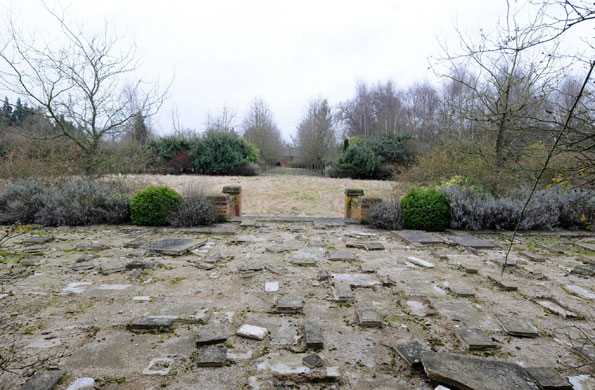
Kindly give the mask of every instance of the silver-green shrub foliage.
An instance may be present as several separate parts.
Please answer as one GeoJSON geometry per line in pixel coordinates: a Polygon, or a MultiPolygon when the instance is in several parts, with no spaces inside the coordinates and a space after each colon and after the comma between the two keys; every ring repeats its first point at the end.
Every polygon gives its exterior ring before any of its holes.
{"type": "Polygon", "coordinates": [[[56,226],[67,225],[74,226],[106,223],[111,224],[123,223],[129,221],[129,199],[115,188],[91,179],[77,179],[71,178],[57,184],[47,183],[38,179],[29,179],[18,182],[10,186],[0,194],[0,222],[5,224],[17,222],[24,223],[35,223],[47,226],[56,226]]]}
{"type": "Polygon", "coordinates": [[[371,226],[379,229],[394,230],[399,230],[402,226],[402,215],[399,202],[391,201],[374,204],[371,210],[368,222],[371,226]]]}
{"type": "Polygon", "coordinates": [[[212,202],[205,196],[201,193],[190,193],[184,197],[184,199],[178,207],[177,211],[172,214],[169,219],[169,222],[172,226],[179,227],[202,226],[214,224],[215,218],[214,208],[212,202]]]}
{"type": "MultiPolygon", "coordinates": [[[[456,229],[475,230],[484,229],[511,230],[515,228],[525,202],[531,191],[527,188],[514,191],[501,198],[495,198],[489,194],[478,192],[472,188],[455,185],[442,187],[442,189],[450,199],[451,215],[451,226],[456,229]]],[[[574,229],[587,227],[592,224],[595,213],[595,199],[590,192],[579,189],[570,189],[552,188],[554,189],[536,191],[528,206],[520,226],[520,230],[551,230],[561,228],[574,229]]]]}

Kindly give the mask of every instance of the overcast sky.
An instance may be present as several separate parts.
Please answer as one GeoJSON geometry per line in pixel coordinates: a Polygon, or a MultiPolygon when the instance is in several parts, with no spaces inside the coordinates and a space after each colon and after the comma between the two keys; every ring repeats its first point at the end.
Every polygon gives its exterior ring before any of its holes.
{"type": "MultiPolygon", "coordinates": [[[[68,9],[68,17],[94,28],[107,17],[112,27],[124,35],[124,41],[136,43],[142,63],[138,74],[149,80],[160,79],[164,85],[174,76],[167,102],[152,123],[161,135],[172,131],[172,112],[176,109],[182,126],[203,130],[207,114],[217,115],[225,104],[237,112],[239,125],[253,97],[261,97],[269,105],[285,138],[294,133],[309,100],[315,97],[326,97],[332,105],[352,97],[356,80],[371,82],[392,80],[400,87],[406,87],[417,81],[437,82],[429,66],[428,58],[439,53],[438,38],[449,41],[453,36],[453,25],[457,25],[470,34],[476,33],[480,27],[495,24],[507,3],[503,0],[358,0],[302,0],[296,1],[274,0],[196,0],[192,1],[114,0],[73,0],[68,9]]],[[[32,30],[43,31],[42,10],[37,0],[20,0],[12,2],[19,20],[32,30]]]]}

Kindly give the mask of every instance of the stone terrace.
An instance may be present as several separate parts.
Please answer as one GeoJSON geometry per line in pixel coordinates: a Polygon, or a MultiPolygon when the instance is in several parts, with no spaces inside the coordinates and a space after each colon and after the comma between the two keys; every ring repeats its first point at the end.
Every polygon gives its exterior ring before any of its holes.
{"type": "MultiPolygon", "coordinates": [[[[113,226],[43,229],[8,242],[12,255],[0,270],[0,312],[4,324],[14,324],[13,334],[2,333],[2,348],[15,339],[15,366],[53,356],[44,366],[62,371],[39,372],[24,388],[37,389],[93,388],[116,389],[274,389],[433,389],[441,383],[448,387],[495,388],[483,371],[492,362],[510,362],[526,367],[548,367],[558,370],[563,389],[567,379],[583,389],[594,388],[592,344],[582,348],[581,334],[595,334],[594,238],[585,234],[521,235],[503,279],[499,278],[506,245],[502,235],[453,232],[429,235],[418,232],[387,232],[339,222],[261,222],[253,220],[192,229],[148,228],[113,226]],[[33,384],[45,372],[44,385],[33,384]],[[461,369],[471,363],[473,370],[461,369]]],[[[20,388],[34,372],[27,370],[21,376],[5,373],[0,376],[1,388],[20,388]]],[[[516,365],[507,365],[513,374],[523,378],[528,372],[516,365]]]]}

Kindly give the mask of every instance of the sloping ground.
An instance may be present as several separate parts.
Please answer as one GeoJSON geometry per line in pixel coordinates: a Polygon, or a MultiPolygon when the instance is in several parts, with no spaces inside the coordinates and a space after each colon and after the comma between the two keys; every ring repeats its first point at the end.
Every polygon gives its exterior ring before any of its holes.
{"type": "Polygon", "coordinates": [[[251,177],[223,176],[171,175],[129,175],[125,177],[126,183],[139,189],[149,185],[167,185],[181,192],[187,185],[200,185],[210,192],[220,192],[225,185],[241,185],[243,192],[243,215],[272,216],[333,217],[343,217],[344,209],[344,190],[349,187],[362,188],[367,196],[388,197],[394,191],[401,195],[405,194],[405,186],[389,181],[336,179],[314,176],[288,175],[271,175],[251,177]]]}

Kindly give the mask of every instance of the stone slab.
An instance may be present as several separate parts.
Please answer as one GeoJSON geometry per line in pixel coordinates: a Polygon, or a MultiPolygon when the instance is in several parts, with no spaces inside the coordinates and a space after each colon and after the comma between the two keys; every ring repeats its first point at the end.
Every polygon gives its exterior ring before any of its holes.
{"type": "Polygon", "coordinates": [[[318,355],[314,353],[315,354],[310,354],[306,356],[302,359],[303,364],[308,367],[312,369],[324,366],[324,362],[322,358],[318,355]]]}
{"type": "Polygon", "coordinates": [[[265,247],[267,248],[265,249],[269,252],[277,254],[282,253],[287,251],[287,249],[279,245],[275,244],[265,247]]]}
{"type": "Polygon", "coordinates": [[[75,249],[79,250],[88,251],[100,251],[108,248],[108,246],[102,243],[80,243],[75,246],[75,249]]]}
{"type": "Polygon", "coordinates": [[[155,331],[160,332],[167,331],[171,330],[174,322],[174,318],[168,317],[159,317],[155,316],[153,317],[143,317],[135,319],[128,324],[128,329],[132,330],[143,331],[155,331]]]}
{"type": "Polygon", "coordinates": [[[519,252],[521,253],[519,254],[530,260],[534,262],[536,262],[540,263],[545,262],[546,259],[542,256],[538,254],[533,253],[528,251],[519,252]]]}
{"type": "Polygon", "coordinates": [[[540,297],[532,300],[537,304],[540,305],[554,314],[561,316],[565,318],[577,318],[578,316],[576,313],[570,310],[565,307],[559,302],[553,298],[547,297],[540,297]]]}
{"type": "Polygon", "coordinates": [[[311,257],[295,257],[291,259],[291,264],[298,266],[317,266],[317,262],[315,258],[311,257]]]}
{"type": "Polygon", "coordinates": [[[502,327],[509,335],[521,337],[538,337],[539,335],[537,328],[528,321],[522,318],[515,317],[495,316],[502,327]]]}
{"type": "Polygon", "coordinates": [[[217,226],[212,228],[208,227],[202,227],[190,228],[181,230],[182,233],[191,234],[217,235],[233,235],[237,234],[236,228],[231,226],[217,226]]]}
{"type": "Polygon", "coordinates": [[[421,365],[422,345],[416,341],[412,341],[414,342],[409,342],[397,345],[395,348],[400,357],[412,366],[416,366],[421,365]]]}
{"type": "Polygon", "coordinates": [[[274,281],[272,282],[265,282],[265,292],[275,292],[279,290],[279,282],[274,281]]]}
{"type": "Polygon", "coordinates": [[[227,331],[224,327],[220,326],[201,327],[197,333],[196,340],[196,345],[199,346],[217,344],[224,343],[227,339],[227,331]]]}
{"type": "Polygon", "coordinates": [[[355,297],[351,289],[351,286],[346,282],[336,281],[338,282],[334,282],[333,292],[334,294],[334,299],[338,302],[346,303],[347,302],[351,302],[355,300],[355,297]]]}
{"type": "Polygon", "coordinates": [[[583,264],[575,267],[570,271],[571,274],[575,274],[585,276],[594,276],[595,274],[595,265],[589,265],[583,264]]]}
{"type": "Polygon", "coordinates": [[[196,359],[196,363],[198,367],[220,367],[226,364],[227,356],[227,348],[203,348],[199,350],[199,353],[196,359]]]}
{"type": "Polygon", "coordinates": [[[294,313],[301,312],[303,308],[303,302],[301,298],[298,298],[286,296],[280,296],[277,300],[276,309],[278,312],[289,313],[294,313]]]}
{"type": "Polygon", "coordinates": [[[583,249],[584,249],[595,252],[595,243],[591,242],[579,241],[575,241],[573,244],[583,249]]]}
{"type": "Polygon", "coordinates": [[[30,378],[29,378],[21,388],[21,390],[53,390],[62,376],[66,375],[66,371],[62,370],[48,370],[46,371],[40,371],[36,373],[30,378]]]}
{"type": "Polygon", "coordinates": [[[125,247],[123,248],[128,248],[137,249],[147,244],[148,240],[143,238],[139,238],[126,242],[123,246],[125,247]]]}
{"type": "Polygon", "coordinates": [[[385,246],[380,242],[366,242],[364,245],[364,249],[367,251],[385,250],[385,246]]]}
{"type": "Polygon", "coordinates": [[[244,324],[238,330],[236,334],[241,337],[243,337],[258,340],[263,340],[266,336],[268,334],[268,330],[265,328],[252,325],[244,324]]]}
{"type": "Polygon", "coordinates": [[[518,290],[518,285],[517,285],[509,280],[504,276],[505,277],[502,277],[498,274],[486,274],[487,278],[491,281],[499,288],[505,291],[514,291],[518,290]]]}
{"type": "Polygon", "coordinates": [[[352,261],[356,260],[355,256],[350,251],[340,250],[334,250],[328,252],[327,257],[329,261],[352,261]]]}
{"type": "Polygon", "coordinates": [[[306,346],[307,348],[318,349],[323,349],[323,338],[320,326],[316,322],[310,321],[305,321],[304,324],[304,331],[306,346]]]}
{"type": "Polygon", "coordinates": [[[83,271],[90,270],[94,268],[95,268],[95,263],[92,261],[87,261],[85,262],[76,262],[71,265],[71,269],[75,271],[83,271]]]}
{"type": "Polygon", "coordinates": [[[364,287],[364,288],[377,286],[381,285],[381,281],[375,274],[371,273],[345,273],[337,274],[333,273],[332,277],[335,282],[343,282],[347,283],[352,287],[364,287]]]}
{"type": "Polygon", "coordinates": [[[264,267],[265,268],[269,271],[276,274],[285,274],[289,273],[289,270],[284,266],[280,264],[276,263],[266,263],[265,262],[264,267]]]}
{"type": "Polygon", "coordinates": [[[454,294],[461,297],[474,297],[476,293],[471,290],[464,287],[454,286],[449,286],[448,289],[454,294]]]}
{"type": "Polygon", "coordinates": [[[38,258],[33,258],[25,259],[21,260],[20,263],[21,265],[27,267],[40,265],[43,260],[43,258],[36,257],[38,258]]]}
{"type": "Polygon", "coordinates": [[[469,274],[477,274],[479,270],[479,267],[476,265],[468,263],[460,263],[459,266],[460,269],[469,274]]]}
{"type": "Polygon", "coordinates": [[[469,247],[475,249],[486,249],[497,248],[499,245],[491,241],[484,240],[480,238],[470,235],[454,235],[449,237],[451,239],[459,245],[466,247],[469,247]]]}
{"type": "Polygon", "coordinates": [[[152,269],[156,267],[158,263],[154,260],[148,259],[134,259],[126,264],[126,268],[130,270],[135,269],[152,269]]]}
{"type": "Polygon", "coordinates": [[[28,246],[45,244],[51,242],[55,240],[55,238],[52,234],[48,236],[41,236],[31,237],[23,240],[22,243],[23,245],[28,246]]]}
{"type": "Polygon", "coordinates": [[[32,245],[20,250],[21,253],[28,254],[41,254],[50,248],[48,245],[32,245]]]}
{"type": "Polygon", "coordinates": [[[482,390],[501,390],[505,389],[526,390],[539,390],[537,386],[527,372],[520,366],[516,364],[505,362],[481,359],[451,354],[431,352],[422,352],[422,362],[425,372],[431,380],[447,385],[463,389],[482,390]]]}
{"type": "Polygon", "coordinates": [[[364,309],[362,310],[357,310],[356,313],[358,320],[359,325],[365,327],[382,327],[383,322],[382,319],[376,310],[372,309],[364,309]]]}
{"type": "Polygon", "coordinates": [[[573,351],[578,354],[582,356],[586,359],[591,362],[595,362],[595,345],[591,344],[584,344],[584,345],[573,347],[573,351]]]}
{"type": "Polygon", "coordinates": [[[187,238],[166,238],[153,243],[143,248],[149,251],[155,253],[172,256],[180,256],[185,254],[192,250],[205,244],[208,240],[204,239],[199,240],[187,238]]]}
{"type": "Polygon", "coordinates": [[[149,364],[143,371],[143,375],[160,375],[164,376],[168,374],[173,366],[173,359],[167,358],[153,358],[149,364]]]}
{"type": "Polygon", "coordinates": [[[112,274],[110,273],[124,272],[126,269],[126,264],[124,261],[118,260],[113,260],[111,261],[105,260],[101,263],[100,268],[100,272],[105,275],[112,274]]]}
{"type": "Polygon", "coordinates": [[[413,256],[408,256],[407,259],[407,261],[413,264],[420,266],[424,268],[434,268],[434,264],[431,263],[413,256]]]}
{"type": "Polygon", "coordinates": [[[559,375],[559,374],[554,368],[548,367],[526,367],[525,369],[538,385],[540,389],[547,390],[572,390],[573,388],[570,384],[567,379],[559,375]]]}
{"type": "Polygon", "coordinates": [[[78,378],[65,390],[91,390],[95,388],[95,382],[94,378],[88,377],[84,377],[82,378],[78,378]]]}
{"type": "Polygon", "coordinates": [[[455,334],[460,341],[467,350],[483,350],[492,349],[496,347],[496,345],[489,336],[479,329],[469,328],[471,329],[462,329],[455,331],[455,334]]]}
{"type": "Polygon", "coordinates": [[[240,224],[241,227],[252,227],[256,226],[257,221],[255,220],[242,220],[240,224]]]}
{"type": "Polygon", "coordinates": [[[576,285],[566,285],[565,288],[570,292],[574,294],[576,294],[582,297],[582,298],[591,299],[595,299],[595,293],[576,285]]]}
{"type": "Polygon", "coordinates": [[[325,281],[329,280],[331,276],[329,272],[326,270],[320,270],[317,275],[318,281],[325,281]]]}
{"type": "Polygon", "coordinates": [[[415,230],[401,230],[397,231],[390,232],[393,234],[406,241],[410,243],[427,244],[433,244],[444,243],[443,240],[431,234],[427,233],[423,231],[415,230]]]}
{"type": "Polygon", "coordinates": [[[388,287],[390,287],[396,285],[396,282],[388,275],[381,275],[380,274],[379,279],[383,286],[388,287]]]}

